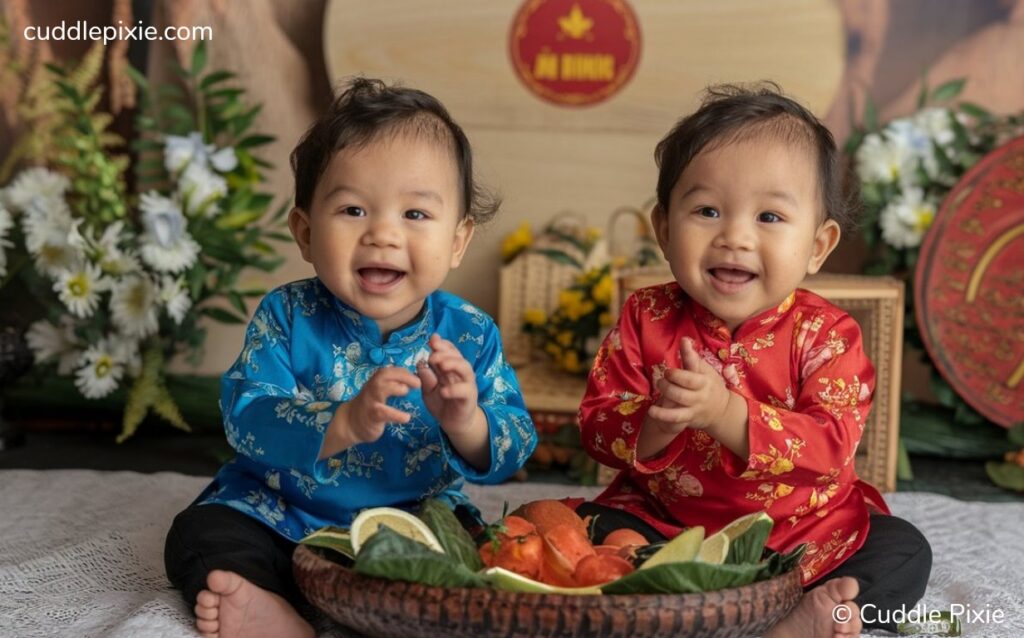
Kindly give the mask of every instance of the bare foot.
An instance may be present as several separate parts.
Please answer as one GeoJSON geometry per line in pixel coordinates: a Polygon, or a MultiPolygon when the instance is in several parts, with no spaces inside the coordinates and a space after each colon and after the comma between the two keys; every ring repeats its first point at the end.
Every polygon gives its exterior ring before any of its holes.
{"type": "Polygon", "coordinates": [[[314,638],[314,630],[285,599],[253,584],[237,574],[227,571],[215,570],[208,573],[207,588],[198,594],[195,608],[196,626],[203,638],[314,638]]]}
{"type": "Polygon", "coordinates": [[[859,607],[853,600],[859,592],[859,583],[852,577],[843,577],[830,580],[819,586],[805,593],[797,607],[770,630],[763,638],[840,638],[855,637],[861,634],[862,626],[859,607]]]}

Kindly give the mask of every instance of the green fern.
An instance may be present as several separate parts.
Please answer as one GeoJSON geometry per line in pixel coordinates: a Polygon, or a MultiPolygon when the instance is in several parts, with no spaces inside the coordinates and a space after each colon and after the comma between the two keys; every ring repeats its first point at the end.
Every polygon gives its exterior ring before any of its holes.
{"type": "Polygon", "coordinates": [[[116,439],[116,443],[122,443],[133,435],[151,410],[177,428],[191,433],[191,428],[184,419],[176,403],[166,387],[164,376],[164,357],[159,341],[153,341],[143,354],[143,361],[140,372],[128,394],[122,422],[122,430],[116,439]]]}

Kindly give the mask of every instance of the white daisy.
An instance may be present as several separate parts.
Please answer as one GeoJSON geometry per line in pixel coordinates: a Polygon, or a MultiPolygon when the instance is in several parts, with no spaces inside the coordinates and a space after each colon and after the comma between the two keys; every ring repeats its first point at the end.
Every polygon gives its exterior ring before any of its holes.
{"type": "Polygon", "coordinates": [[[4,191],[4,198],[8,206],[17,211],[24,212],[34,199],[54,199],[63,200],[70,183],[67,177],[44,168],[35,167],[22,170],[12,183],[4,191]]]}
{"type": "Polygon", "coordinates": [[[126,336],[143,338],[156,332],[159,328],[158,317],[158,289],[148,277],[132,275],[120,280],[112,289],[109,305],[113,321],[126,336]]]}
{"type": "Polygon", "coordinates": [[[227,195],[227,181],[215,173],[197,163],[191,163],[183,173],[178,184],[178,192],[182,201],[186,203],[186,214],[193,215],[202,212],[208,217],[216,215],[219,211],[217,201],[227,195]]]}
{"type": "Polygon", "coordinates": [[[73,315],[82,318],[90,317],[95,310],[99,301],[99,293],[108,287],[107,280],[103,277],[99,268],[93,263],[83,262],[76,268],[59,272],[53,287],[60,299],[73,315]]]}
{"type": "Polygon", "coordinates": [[[75,372],[75,384],[84,397],[91,399],[102,398],[115,390],[124,372],[124,364],[116,358],[110,340],[103,339],[98,343],[89,347],[82,355],[79,362],[81,367],[75,372]]]}
{"type": "Polygon", "coordinates": [[[75,264],[84,258],[84,243],[78,230],[82,220],[73,218],[69,207],[63,199],[37,198],[30,202],[22,217],[22,225],[25,236],[25,244],[27,249],[34,258],[37,270],[55,279],[61,272],[73,268],[75,264]]]}
{"type": "Polygon", "coordinates": [[[882,182],[899,181],[908,174],[912,172],[914,157],[902,139],[896,138],[892,139],[873,133],[866,136],[856,154],[856,170],[862,181],[867,182],[882,182]]]}
{"type": "Polygon", "coordinates": [[[120,243],[123,238],[130,244],[131,236],[130,231],[124,231],[125,225],[123,221],[118,221],[104,228],[102,235],[97,238],[92,230],[87,231],[85,242],[91,258],[101,269],[105,274],[117,277],[140,271],[141,266],[135,253],[129,249],[121,247],[120,243]]]}
{"type": "Polygon", "coordinates": [[[897,249],[915,247],[919,245],[924,234],[933,222],[937,207],[935,202],[925,198],[922,188],[909,188],[887,205],[881,212],[879,221],[883,239],[897,249]]]}
{"type": "Polygon", "coordinates": [[[162,280],[159,294],[161,302],[165,304],[168,314],[179,326],[192,306],[192,302],[187,290],[185,288],[181,277],[176,278],[165,275],[162,280]]]}
{"type": "Polygon", "coordinates": [[[58,374],[63,375],[70,374],[76,365],[81,354],[77,337],[74,331],[74,320],[64,314],[59,321],[59,325],[55,325],[45,320],[36,321],[31,325],[26,333],[26,340],[34,355],[35,363],[42,363],[54,357],[58,359],[58,374]]]}
{"type": "Polygon", "coordinates": [[[7,268],[7,263],[6,248],[12,248],[14,244],[7,239],[7,234],[14,225],[12,217],[9,211],[0,202],[0,279],[6,276],[7,268]]]}
{"type": "Polygon", "coordinates": [[[142,196],[140,205],[143,223],[147,231],[141,236],[142,246],[140,251],[143,260],[157,271],[175,273],[187,269],[193,265],[199,252],[199,246],[186,230],[186,221],[177,202],[153,191],[142,196]]]}

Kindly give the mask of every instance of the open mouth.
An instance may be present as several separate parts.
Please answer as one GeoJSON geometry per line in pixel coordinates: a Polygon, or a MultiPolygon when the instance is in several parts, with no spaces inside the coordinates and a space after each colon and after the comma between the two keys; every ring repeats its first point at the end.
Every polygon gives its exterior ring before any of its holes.
{"type": "Polygon", "coordinates": [[[756,274],[742,269],[726,267],[715,267],[708,270],[713,287],[720,292],[728,294],[737,292],[741,290],[748,284],[758,277],[756,274]]]}
{"type": "Polygon", "coordinates": [[[372,291],[379,291],[386,290],[392,287],[405,277],[405,272],[399,270],[384,268],[371,267],[358,269],[358,273],[361,283],[365,289],[372,291]]]}

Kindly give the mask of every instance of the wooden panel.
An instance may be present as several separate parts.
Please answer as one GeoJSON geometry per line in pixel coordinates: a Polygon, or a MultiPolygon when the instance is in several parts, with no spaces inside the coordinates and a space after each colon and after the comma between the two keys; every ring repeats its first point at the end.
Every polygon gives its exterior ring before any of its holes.
{"type": "Polygon", "coordinates": [[[821,115],[829,108],[839,85],[843,66],[844,39],[838,5],[832,0],[729,0],[631,0],[641,29],[642,49],[638,70],[622,92],[603,103],[582,109],[553,106],[532,95],[517,79],[508,55],[508,37],[521,0],[432,0],[428,4],[418,0],[333,0],[328,4],[324,24],[324,44],[328,70],[333,81],[357,73],[403,80],[439,96],[467,128],[646,131],[661,134],[682,114],[694,108],[696,96],[707,83],[773,79],[821,115]]]}

